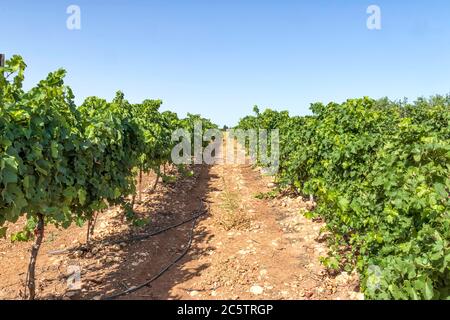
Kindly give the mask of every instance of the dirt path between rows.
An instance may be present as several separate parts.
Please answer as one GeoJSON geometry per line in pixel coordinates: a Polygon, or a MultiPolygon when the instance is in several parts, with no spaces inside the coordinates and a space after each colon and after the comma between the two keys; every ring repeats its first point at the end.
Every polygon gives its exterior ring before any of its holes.
{"type": "MultiPolygon", "coordinates": [[[[66,230],[52,230],[48,232],[38,262],[38,299],[101,299],[137,286],[152,278],[184,252],[190,238],[191,222],[156,236],[134,242],[126,242],[130,235],[154,231],[192,217],[198,211],[201,198],[208,206],[208,212],[200,218],[193,231],[192,245],[182,259],[150,285],[118,299],[360,299],[357,275],[344,273],[334,277],[329,276],[319,262],[319,257],[326,254],[327,248],[319,232],[324,224],[308,220],[299,212],[311,206],[300,198],[281,197],[276,199],[259,200],[254,195],[272,190],[271,178],[264,176],[256,169],[249,165],[229,165],[222,164],[211,166],[195,166],[193,177],[180,179],[175,185],[161,184],[153,194],[144,189],[142,201],[137,205],[137,211],[143,216],[151,219],[150,226],[140,228],[130,227],[122,222],[122,214],[120,208],[113,208],[102,214],[99,220],[92,246],[88,248],[83,247],[86,229],[73,227],[66,230]],[[81,291],[67,292],[68,266],[78,266],[81,270],[81,291]],[[56,249],[69,251],[56,255],[47,254],[56,249]]],[[[13,244],[1,239],[0,244],[0,299],[20,299],[24,273],[26,266],[30,244],[13,244]]],[[[151,186],[153,177],[148,176],[144,183],[151,186]]]]}
{"type": "Polygon", "coordinates": [[[141,298],[168,299],[349,299],[357,297],[353,290],[357,283],[349,276],[344,275],[335,279],[329,278],[319,262],[319,256],[326,253],[326,245],[317,241],[322,225],[305,219],[297,210],[305,205],[303,201],[288,200],[276,201],[259,200],[254,197],[257,193],[270,191],[268,179],[264,179],[258,171],[247,165],[220,165],[210,168],[206,198],[210,205],[210,215],[201,221],[195,229],[195,237],[191,252],[182,262],[146,289],[128,297],[132,299],[141,298]]]}

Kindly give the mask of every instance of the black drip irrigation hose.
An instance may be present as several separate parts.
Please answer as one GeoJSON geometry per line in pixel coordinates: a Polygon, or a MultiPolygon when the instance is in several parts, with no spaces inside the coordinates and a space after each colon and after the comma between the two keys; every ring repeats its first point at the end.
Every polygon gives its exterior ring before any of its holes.
{"type": "MultiPolygon", "coordinates": [[[[197,214],[190,218],[181,222],[175,224],[151,233],[139,234],[140,235],[131,236],[126,239],[120,239],[113,241],[109,241],[106,245],[113,245],[121,243],[127,243],[139,241],[144,240],[149,238],[166,232],[170,230],[178,227],[188,223],[198,218],[206,213],[208,209],[205,209],[200,212],[200,209],[196,211],[201,213],[197,214]]],[[[76,249],[74,248],[70,249],[58,250],[48,252],[49,255],[57,255],[64,254],[70,251],[76,249]]]]}
{"type": "MultiPolygon", "coordinates": [[[[194,236],[194,231],[197,221],[200,217],[206,213],[206,211],[202,212],[188,221],[181,223],[176,226],[171,226],[173,227],[168,228],[169,230],[177,227],[187,223],[190,221],[193,221],[190,234],[189,235],[189,240],[188,244],[181,255],[174,260],[166,266],[156,275],[150,279],[141,284],[137,286],[132,287],[129,289],[124,291],[102,299],[100,300],[113,300],[123,296],[128,295],[141,289],[149,286],[153,282],[159,278],[165,273],[182,259],[185,257],[191,247],[194,236]]],[[[159,234],[166,231],[161,230],[153,235],[159,234]]]]}
{"type": "Polygon", "coordinates": [[[149,238],[166,232],[170,230],[178,227],[188,223],[199,218],[199,217],[203,215],[208,211],[205,209],[198,214],[188,219],[176,224],[167,227],[157,231],[150,233],[142,234],[134,236],[132,236],[126,239],[117,240],[112,242],[110,242],[110,244],[114,244],[132,242],[144,240],[149,238]]]}
{"type": "MultiPolygon", "coordinates": [[[[178,257],[172,262],[161,270],[158,274],[142,284],[141,285],[132,287],[122,292],[113,295],[108,297],[103,298],[100,300],[113,300],[119,297],[130,294],[139,290],[149,285],[160,277],[177,263],[187,254],[191,246],[192,246],[194,229],[198,219],[202,216],[206,214],[209,210],[206,208],[202,210],[202,207],[205,201],[206,200],[198,198],[200,199],[200,204],[199,209],[195,212],[200,212],[189,219],[183,221],[151,233],[143,234],[134,236],[127,239],[123,239],[107,243],[110,244],[124,243],[144,240],[154,236],[156,236],[183,225],[193,221],[190,233],[190,236],[188,244],[182,254],[178,257]]],[[[67,250],[63,250],[61,251],[49,252],[49,254],[61,254],[67,252],[67,250]]]]}

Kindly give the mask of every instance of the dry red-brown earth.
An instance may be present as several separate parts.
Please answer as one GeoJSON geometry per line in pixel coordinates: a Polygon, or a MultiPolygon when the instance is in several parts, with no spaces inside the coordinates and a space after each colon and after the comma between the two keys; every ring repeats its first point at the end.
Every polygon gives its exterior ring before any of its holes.
{"type": "MultiPolygon", "coordinates": [[[[86,227],[81,228],[73,226],[66,230],[60,230],[48,226],[37,262],[37,299],[103,299],[147,282],[187,250],[186,255],[148,286],[118,299],[363,299],[358,290],[358,277],[356,273],[330,276],[319,262],[319,257],[327,254],[327,248],[320,231],[324,224],[306,219],[301,213],[314,207],[303,199],[286,196],[273,199],[256,199],[255,194],[270,191],[273,186],[270,177],[263,176],[259,170],[249,165],[232,165],[218,164],[213,166],[193,166],[194,176],[185,178],[174,170],[170,173],[178,177],[177,182],[170,184],[159,183],[154,193],[151,189],[155,179],[153,175],[145,176],[141,189],[142,195],[135,208],[138,214],[151,220],[146,227],[133,227],[123,221],[122,209],[114,207],[100,214],[90,246],[86,246],[86,227]],[[132,235],[152,232],[188,219],[197,213],[202,202],[206,213],[199,218],[193,230],[192,246],[188,248],[192,226],[191,222],[152,237],[130,242],[132,235]],[[72,266],[81,268],[81,290],[69,291],[67,282],[72,266]]],[[[0,240],[0,299],[22,299],[31,243],[11,243],[7,240],[0,240]]],[[[22,222],[11,226],[9,232],[17,232],[23,226],[22,222]]]]}

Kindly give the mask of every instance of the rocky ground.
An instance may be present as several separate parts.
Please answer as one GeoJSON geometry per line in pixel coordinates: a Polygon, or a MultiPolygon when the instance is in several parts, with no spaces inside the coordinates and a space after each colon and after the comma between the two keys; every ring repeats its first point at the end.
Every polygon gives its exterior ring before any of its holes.
{"type": "MultiPolygon", "coordinates": [[[[327,248],[320,231],[324,223],[306,219],[301,212],[313,209],[314,204],[303,199],[286,196],[270,199],[256,199],[257,194],[270,191],[274,186],[270,177],[264,176],[256,169],[249,165],[217,165],[213,166],[195,166],[193,177],[179,177],[175,184],[159,184],[155,191],[151,191],[155,178],[152,174],[145,177],[142,186],[142,196],[135,209],[141,217],[149,219],[150,223],[143,227],[133,227],[123,221],[123,212],[118,208],[111,208],[99,216],[90,246],[86,245],[86,228],[72,227],[64,231],[49,227],[37,263],[38,299],[102,299],[137,286],[152,278],[187,250],[187,254],[171,268],[148,286],[118,299],[364,299],[358,288],[358,275],[343,273],[336,276],[329,275],[319,262],[319,257],[326,254],[327,248]],[[198,212],[201,202],[202,198],[207,213],[200,218],[193,231],[192,247],[188,248],[192,223],[188,223],[158,235],[136,241],[130,241],[130,237],[159,230],[190,218],[198,212]],[[72,279],[74,269],[82,271],[78,287],[68,287],[68,280],[72,279]]],[[[0,240],[0,299],[21,299],[23,292],[23,287],[31,243],[11,243],[6,240],[0,240]]],[[[11,231],[18,231],[22,224],[18,223],[10,227],[11,231]]]]}

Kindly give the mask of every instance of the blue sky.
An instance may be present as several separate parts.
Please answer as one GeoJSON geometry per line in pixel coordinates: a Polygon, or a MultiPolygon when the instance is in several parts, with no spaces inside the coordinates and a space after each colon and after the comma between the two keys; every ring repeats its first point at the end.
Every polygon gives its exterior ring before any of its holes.
{"type": "Polygon", "coordinates": [[[450,93],[450,2],[446,0],[415,1],[315,0],[306,1],[296,0],[160,0],[57,0],[0,0],[0,51],[8,55],[21,54],[28,64],[26,87],[29,88],[51,71],[63,66],[68,72],[66,83],[72,87],[79,103],[89,96],[94,95],[111,99],[117,90],[122,90],[130,101],[138,102],[147,98],[158,98],[164,101],[164,109],[174,110],[183,116],[186,112],[200,113],[220,124],[234,125],[239,118],[251,112],[253,105],[289,110],[293,114],[303,115],[309,113],[309,104],[313,102],[343,101],[348,98],[367,96],[376,98],[386,96],[395,99],[450,93]],[[66,28],[66,9],[71,3],[81,7],[81,30],[71,31],[66,28]],[[379,5],[382,15],[382,29],[378,31],[367,30],[367,7],[372,4],[379,5]]]}

